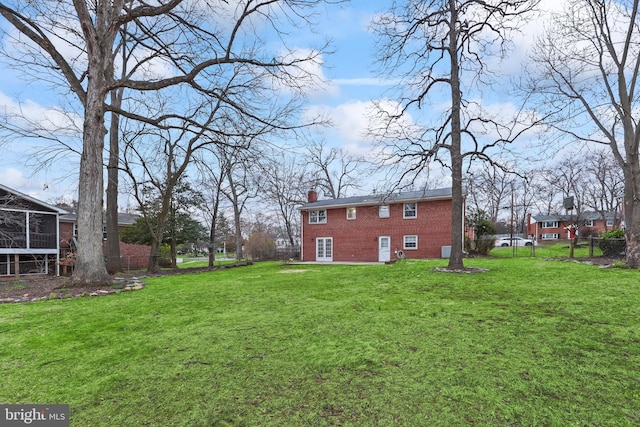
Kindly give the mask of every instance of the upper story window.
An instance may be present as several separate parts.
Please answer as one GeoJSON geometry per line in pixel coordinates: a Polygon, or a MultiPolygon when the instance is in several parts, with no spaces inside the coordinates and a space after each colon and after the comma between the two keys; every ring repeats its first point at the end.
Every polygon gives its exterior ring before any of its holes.
{"type": "Polygon", "coordinates": [[[585,220],[585,224],[584,222],[585,227],[594,227],[594,220],[585,220]]]}
{"type": "Polygon", "coordinates": [[[558,221],[544,221],[542,222],[541,223],[541,228],[558,228],[559,226],[559,225],[558,221]]]}
{"type": "Polygon", "coordinates": [[[356,207],[347,207],[346,212],[346,216],[347,220],[355,220],[356,218],[356,207]]]}
{"type": "Polygon", "coordinates": [[[416,218],[417,216],[417,203],[413,202],[411,203],[404,203],[403,219],[404,218],[416,218]]]}
{"type": "Polygon", "coordinates": [[[606,225],[609,226],[614,226],[614,220],[610,218],[609,217],[606,221],[606,225]]]}
{"type": "Polygon", "coordinates": [[[326,223],[327,220],[326,215],[326,210],[311,210],[309,213],[309,223],[313,224],[326,223]]]}
{"type": "Polygon", "coordinates": [[[379,208],[379,217],[382,218],[388,218],[390,215],[389,206],[387,205],[380,205],[379,208]]]}

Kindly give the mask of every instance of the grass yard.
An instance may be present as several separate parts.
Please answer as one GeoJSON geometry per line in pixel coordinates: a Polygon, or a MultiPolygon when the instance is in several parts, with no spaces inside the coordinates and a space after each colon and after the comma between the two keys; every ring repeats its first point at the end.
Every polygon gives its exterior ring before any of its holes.
{"type": "Polygon", "coordinates": [[[524,257],[465,260],[467,266],[491,269],[481,274],[432,273],[431,268],[445,266],[447,261],[404,261],[391,265],[287,265],[268,263],[214,272],[151,279],[144,290],[103,297],[0,305],[0,403],[70,404],[72,426],[636,426],[640,421],[640,272],[621,268],[604,269],[583,264],[524,257]]]}

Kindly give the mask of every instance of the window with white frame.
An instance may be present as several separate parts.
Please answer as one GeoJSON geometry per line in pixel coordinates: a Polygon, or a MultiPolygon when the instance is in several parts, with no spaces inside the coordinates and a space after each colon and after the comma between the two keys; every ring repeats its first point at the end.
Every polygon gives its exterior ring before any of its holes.
{"type": "Polygon", "coordinates": [[[541,223],[541,228],[558,228],[559,226],[559,222],[557,221],[544,221],[542,222],[541,223]]]}
{"type": "Polygon", "coordinates": [[[347,220],[355,220],[356,218],[356,207],[347,207],[346,210],[346,216],[347,220]]]}
{"type": "Polygon", "coordinates": [[[388,205],[380,205],[379,208],[379,217],[382,218],[387,218],[390,216],[390,212],[389,207],[388,205]]]}
{"type": "Polygon", "coordinates": [[[403,249],[407,250],[411,250],[419,248],[418,247],[418,236],[416,235],[407,235],[403,237],[403,249]]]}
{"type": "Polygon", "coordinates": [[[594,220],[585,220],[584,225],[586,227],[594,227],[594,220]]]}
{"type": "Polygon", "coordinates": [[[541,237],[542,239],[547,240],[552,240],[559,239],[559,234],[555,233],[548,233],[546,234],[542,234],[541,237]]]}
{"type": "Polygon", "coordinates": [[[606,225],[609,227],[610,226],[614,226],[614,220],[612,218],[608,218],[606,221],[606,225]]]}
{"type": "Polygon", "coordinates": [[[326,223],[327,220],[326,215],[326,210],[311,210],[309,213],[309,223],[314,224],[326,223]]]}
{"type": "Polygon", "coordinates": [[[403,218],[416,218],[417,216],[417,203],[413,202],[411,203],[404,203],[403,218]]]}

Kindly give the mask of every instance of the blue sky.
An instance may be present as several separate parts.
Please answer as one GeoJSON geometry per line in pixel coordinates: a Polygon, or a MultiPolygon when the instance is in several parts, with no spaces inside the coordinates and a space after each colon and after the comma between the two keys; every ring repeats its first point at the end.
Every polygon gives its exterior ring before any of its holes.
{"type": "MultiPolygon", "coordinates": [[[[306,49],[319,44],[326,38],[331,38],[333,54],[323,56],[324,68],[318,71],[329,84],[322,89],[309,94],[309,111],[323,113],[331,116],[336,127],[326,131],[323,137],[333,145],[357,154],[363,154],[371,149],[371,143],[363,135],[367,120],[365,114],[372,101],[382,99],[390,86],[380,79],[375,71],[374,37],[368,28],[371,17],[389,7],[391,1],[375,0],[353,0],[344,4],[323,6],[318,17],[319,25],[317,34],[302,30],[292,34],[292,45],[297,48],[306,49]]],[[[30,163],[34,160],[31,149],[36,144],[43,145],[44,141],[34,143],[16,138],[1,148],[0,165],[0,183],[46,201],[50,201],[59,197],[75,198],[76,184],[77,156],[61,156],[47,168],[36,171],[30,163]]],[[[70,120],[54,109],[60,99],[46,86],[39,87],[36,82],[28,86],[7,66],[0,76],[0,109],[15,109],[18,105],[33,117],[47,117],[53,122],[70,120]]],[[[523,37],[517,41],[516,53],[503,68],[520,67],[520,54],[531,41],[530,30],[537,27],[533,21],[524,31],[523,37]]],[[[495,91],[487,98],[488,106],[498,110],[510,108],[505,94],[495,91]]],[[[559,2],[544,1],[558,7],[559,2]]]]}

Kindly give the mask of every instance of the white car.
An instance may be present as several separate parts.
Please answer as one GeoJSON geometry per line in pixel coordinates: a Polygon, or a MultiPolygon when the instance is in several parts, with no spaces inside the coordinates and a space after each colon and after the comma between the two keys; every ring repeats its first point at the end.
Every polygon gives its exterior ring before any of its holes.
{"type": "Polygon", "coordinates": [[[495,243],[495,247],[522,246],[533,246],[534,244],[533,240],[525,239],[518,237],[509,238],[508,236],[504,238],[496,239],[495,243]]]}

